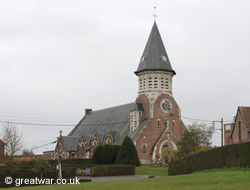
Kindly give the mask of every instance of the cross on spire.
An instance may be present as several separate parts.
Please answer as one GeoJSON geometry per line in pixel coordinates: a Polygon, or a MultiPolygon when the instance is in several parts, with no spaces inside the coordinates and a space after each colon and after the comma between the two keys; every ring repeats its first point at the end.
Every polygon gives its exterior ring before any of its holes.
{"type": "Polygon", "coordinates": [[[153,18],[154,16],[154,21],[156,21],[156,16],[157,18],[156,11],[156,6],[154,6],[154,13],[153,18]]]}

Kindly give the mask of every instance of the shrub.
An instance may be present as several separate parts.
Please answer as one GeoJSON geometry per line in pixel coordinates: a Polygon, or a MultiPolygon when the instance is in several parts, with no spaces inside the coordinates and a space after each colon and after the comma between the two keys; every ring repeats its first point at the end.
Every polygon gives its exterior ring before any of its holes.
{"type": "MultiPolygon", "coordinates": [[[[74,158],[76,159],[71,159],[61,160],[61,163],[64,164],[92,164],[92,159],[86,159],[78,158],[74,158]]],[[[48,160],[51,165],[56,165],[58,164],[58,160],[48,160]]]]}
{"type": "Polygon", "coordinates": [[[41,174],[41,179],[42,179],[45,172],[51,168],[51,166],[47,160],[45,158],[41,157],[42,158],[38,158],[35,163],[35,167],[34,168],[37,173],[40,172],[41,174]]]}
{"type": "Polygon", "coordinates": [[[83,178],[84,179],[79,179],[79,182],[91,182],[92,180],[91,179],[87,179],[83,178]]]}
{"type": "Polygon", "coordinates": [[[66,167],[68,168],[63,168],[62,171],[62,178],[67,178],[65,179],[70,178],[74,178],[76,175],[76,171],[78,167],[66,167]]]}
{"type": "Polygon", "coordinates": [[[11,172],[10,168],[10,164],[12,164],[12,172],[16,173],[17,172],[26,172],[30,171],[34,169],[34,165],[35,161],[15,161],[15,159],[12,163],[8,162],[7,161],[6,165],[1,167],[0,172],[1,173],[9,173],[11,172]]]}
{"type": "Polygon", "coordinates": [[[116,164],[127,165],[133,165],[140,166],[140,162],[138,156],[137,151],[134,145],[134,144],[131,139],[127,136],[126,136],[121,146],[117,156],[116,163],[116,164]]]}
{"type": "Polygon", "coordinates": [[[134,175],[135,173],[135,166],[133,165],[108,165],[104,166],[93,166],[91,169],[91,176],[95,177],[96,176],[109,176],[126,175],[134,175]]]}
{"type": "Polygon", "coordinates": [[[115,164],[116,159],[120,146],[116,145],[100,145],[95,149],[94,154],[92,159],[94,164],[115,164]]]}

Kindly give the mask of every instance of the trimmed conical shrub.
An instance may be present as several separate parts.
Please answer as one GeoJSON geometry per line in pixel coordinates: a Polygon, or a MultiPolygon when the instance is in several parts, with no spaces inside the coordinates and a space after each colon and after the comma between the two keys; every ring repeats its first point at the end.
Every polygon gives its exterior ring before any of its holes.
{"type": "Polygon", "coordinates": [[[127,136],[126,136],[121,146],[116,159],[116,164],[127,165],[133,165],[140,166],[140,162],[138,156],[136,148],[135,148],[134,144],[131,139],[127,136]]]}

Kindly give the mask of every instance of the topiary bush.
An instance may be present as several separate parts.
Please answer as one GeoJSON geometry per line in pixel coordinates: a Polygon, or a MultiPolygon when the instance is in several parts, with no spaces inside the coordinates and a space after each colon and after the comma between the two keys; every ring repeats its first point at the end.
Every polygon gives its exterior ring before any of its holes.
{"type": "Polygon", "coordinates": [[[92,158],[93,162],[93,164],[115,164],[116,158],[118,154],[120,146],[116,145],[99,145],[95,150],[92,158]]]}
{"type": "Polygon", "coordinates": [[[116,164],[125,165],[133,165],[140,166],[140,161],[138,157],[137,151],[134,145],[134,144],[131,139],[127,136],[126,136],[121,146],[116,159],[116,164]]]}

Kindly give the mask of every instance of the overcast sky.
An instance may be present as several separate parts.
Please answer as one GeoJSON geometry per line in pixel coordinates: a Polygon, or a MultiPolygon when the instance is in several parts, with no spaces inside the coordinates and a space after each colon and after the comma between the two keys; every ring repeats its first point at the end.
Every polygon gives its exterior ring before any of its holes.
{"type": "MultiPolygon", "coordinates": [[[[182,111],[183,121],[187,125],[195,121],[211,124],[213,120],[218,121],[222,118],[228,122],[232,122],[237,110],[237,106],[249,106],[250,88],[250,63],[250,1],[246,0],[130,0],[123,1],[106,0],[69,0],[0,0],[0,121],[17,121],[16,127],[23,133],[26,148],[32,148],[52,142],[59,134],[60,128],[66,136],[84,115],[85,108],[96,110],[124,104],[132,102],[136,99],[138,91],[137,77],[134,73],[137,68],[153,24],[154,4],[157,8],[157,24],[172,66],[177,74],[173,79],[173,94],[182,111]],[[28,125],[19,123],[44,124],[53,124],[52,126],[44,125],[28,125]]],[[[212,140],[215,145],[220,145],[220,131],[217,130],[212,140]]],[[[35,153],[53,149],[55,145],[34,149],[35,153]]],[[[216,128],[220,128],[220,123],[216,123],[216,128]]]]}

